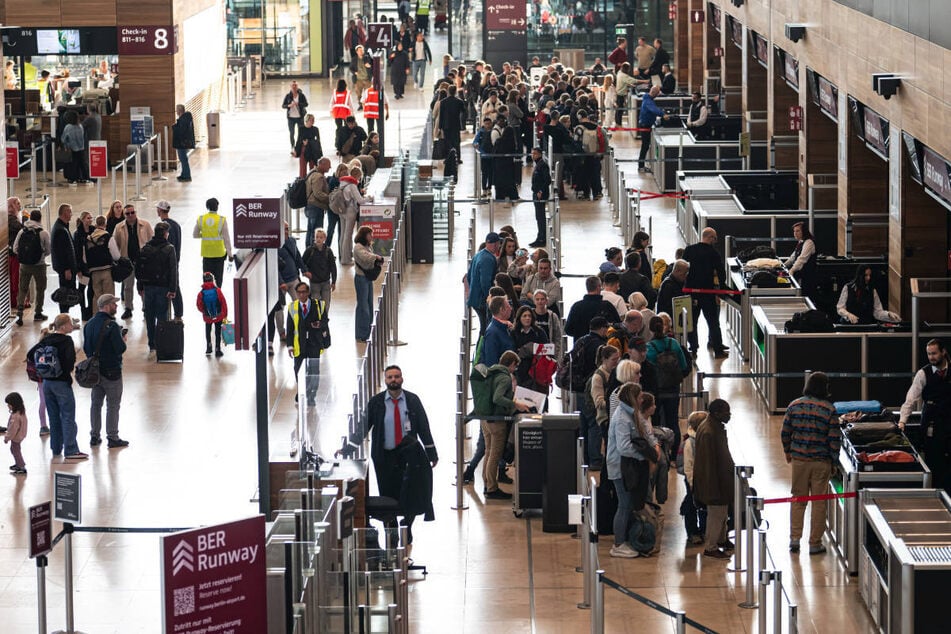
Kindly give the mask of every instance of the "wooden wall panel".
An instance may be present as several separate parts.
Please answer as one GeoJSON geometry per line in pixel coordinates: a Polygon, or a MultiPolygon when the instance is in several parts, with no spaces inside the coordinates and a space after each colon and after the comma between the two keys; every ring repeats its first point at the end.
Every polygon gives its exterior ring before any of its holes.
{"type": "Polygon", "coordinates": [[[20,26],[57,26],[62,25],[61,16],[61,0],[4,0],[5,8],[5,24],[20,26]]]}
{"type": "Polygon", "coordinates": [[[170,0],[115,0],[115,7],[117,24],[124,25],[173,25],[172,6],[170,0]]]}
{"type": "Polygon", "coordinates": [[[61,0],[61,25],[66,26],[111,26],[116,24],[116,0],[61,0]]]}

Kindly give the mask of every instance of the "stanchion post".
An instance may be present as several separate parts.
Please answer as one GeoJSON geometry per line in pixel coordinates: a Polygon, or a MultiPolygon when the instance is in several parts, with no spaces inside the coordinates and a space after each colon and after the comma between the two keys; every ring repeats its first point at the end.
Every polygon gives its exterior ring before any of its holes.
{"type": "Polygon", "coordinates": [[[591,629],[592,634],[604,634],[604,588],[602,580],[605,571],[598,569],[595,574],[594,603],[592,612],[591,629]]]}
{"type": "Polygon", "coordinates": [[[481,162],[480,152],[477,149],[474,161],[474,175],[475,173],[473,184],[473,199],[478,200],[482,200],[482,185],[481,162]]]}
{"type": "Polygon", "coordinates": [[[576,605],[580,609],[588,609],[592,607],[592,600],[591,596],[592,586],[592,563],[590,559],[590,552],[588,540],[591,531],[590,526],[590,496],[587,496],[582,499],[582,537],[581,542],[582,554],[582,560],[581,571],[583,575],[583,596],[582,601],[576,605]]]}
{"type": "Polygon", "coordinates": [[[490,193],[489,200],[489,231],[494,233],[494,200],[490,193]]]}
{"type": "Polygon", "coordinates": [[[37,599],[38,621],[38,630],[39,634],[47,634],[47,617],[45,572],[48,562],[46,555],[40,555],[36,557],[37,579],[37,599]]]}
{"type": "MultiPolygon", "coordinates": [[[[777,634],[782,634],[782,611],[781,607],[782,603],[782,570],[777,570],[773,572],[773,631],[777,634]]],[[[765,618],[765,609],[762,614],[765,618]]]]}
{"type": "Polygon", "coordinates": [[[742,480],[753,474],[753,466],[748,466],[736,465],[734,471],[734,500],[733,504],[734,512],[734,556],[732,564],[728,569],[734,572],[743,572],[743,545],[740,531],[738,518],[744,507],[742,480]]]}
{"type": "Polygon", "coordinates": [[[466,426],[465,416],[462,409],[456,413],[456,502],[452,510],[466,510],[468,507],[464,504],[463,487],[463,477],[465,458],[465,438],[466,426]]]}
{"type": "MultiPolygon", "coordinates": [[[[166,163],[170,163],[169,142],[169,138],[168,127],[166,124],[163,128],[163,141],[164,149],[163,156],[165,157],[166,163]]],[[[169,169],[169,171],[175,171],[174,167],[169,169]]]]}
{"type": "Polygon", "coordinates": [[[796,604],[789,604],[788,609],[788,619],[789,623],[788,630],[789,634],[798,634],[798,608],[796,604]]]}
{"type": "Polygon", "coordinates": [[[766,604],[767,600],[767,588],[772,576],[770,571],[764,570],[760,572],[758,594],[759,600],[759,604],[762,608],[758,615],[758,630],[759,634],[767,634],[767,628],[766,624],[767,616],[766,604]]]}
{"type": "Polygon", "coordinates": [[[122,201],[128,201],[127,192],[127,169],[128,155],[123,161],[121,165],[122,167],[122,201]]]}
{"type": "Polygon", "coordinates": [[[138,201],[146,200],[146,197],[142,194],[141,179],[141,146],[137,145],[135,149],[135,171],[136,169],[135,177],[135,194],[131,200],[138,201]]]}
{"type": "Polygon", "coordinates": [[[685,634],[686,630],[686,626],[685,619],[686,615],[684,611],[676,611],[675,622],[675,630],[676,634],[685,634]]]}
{"type": "Polygon", "coordinates": [[[47,147],[48,143],[44,140],[42,144],[40,149],[42,164],[42,177],[39,182],[47,183],[51,181],[47,176],[47,147]]]}
{"type": "Polygon", "coordinates": [[[168,179],[163,174],[162,163],[163,157],[167,160],[168,158],[166,154],[163,154],[163,150],[162,145],[163,137],[160,132],[155,138],[155,142],[157,157],[157,170],[156,176],[151,179],[154,181],[167,181],[168,179]]]}

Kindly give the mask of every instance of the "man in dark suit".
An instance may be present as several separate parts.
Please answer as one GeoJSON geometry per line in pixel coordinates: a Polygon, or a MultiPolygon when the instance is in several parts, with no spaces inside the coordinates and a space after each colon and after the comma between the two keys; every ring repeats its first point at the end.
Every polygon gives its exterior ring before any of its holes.
{"type": "Polygon", "coordinates": [[[621,319],[612,303],[603,300],[601,293],[602,286],[600,278],[596,276],[586,277],[586,294],[578,301],[574,303],[569,311],[565,324],[565,332],[576,341],[588,333],[592,319],[596,317],[603,317],[607,323],[617,323],[621,319]]]}
{"type": "Polygon", "coordinates": [[[652,281],[642,274],[637,269],[640,263],[640,254],[631,250],[625,257],[626,271],[620,274],[620,288],[619,293],[626,302],[632,292],[641,292],[644,296],[649,306],[654,306],[657,296],[657,292],[652,285],[652,281]]]}
{"type": "MultiPolygon", "coordinates": [[[[684,251],[683,258],[690,266],[683,287],[700,290],[715,290],[726,283],[726,276],[722,256],[715,246],[718,240],[716,231],[709,226],[702,230],[700,242],[689,246],[684,251]]],[[[726,358],[729,349],[723,344],[719,320],[719,297],[712,293],[692,292],[695,320],[698,308],[708,326],[708,347],[714,351],[716,358],[726,358]]],[[[687,336],[691,351],[695,353],[698,347],[696,322],[695,327],[687,336]]]]}
{"type": "Polygon", "coordinates": [[[387,390],[371,397],[367,404],[362,437],[371,436],[371,457],[376,475],[379,494],[399,501],[403,522],[408,529],[408,543],[412,544],[412,525],[417,515],[423,514],[425,521],[432,521],[434,517],[432,505],[432,468],[436,466],[438,459],[426,413],[418,396],[402,389],[403,379],[399,366],[391,365],[384,369],[384,380],[387,390]]]}
{"type": "Polygon", "coordinates": [[[466,103],[457,96],[456,86],[450,85],[448,89],[448,96],[440,101],[439,126],[447,145],[447,153],[450,148],[456,149],[457,162],[461,163],[460,144],[460,133],[465,124],[466,116],[466,103]]]}
{"type": "Polygon", "coordinates": [[[289,354],[294,361],[295,379],[303,362],[308,359],[305,378],[305,387],[307,404],[312,406],[316,404],[316,393],[319,386],[320,360],[321,351],[329,345],[329,317],[326,305],[323,301],[310,299],[310,286],[304,282],[299,282],[295,288],[297,299],[291,302],[288,308],[286,324],[286,344],[289,354]]]}

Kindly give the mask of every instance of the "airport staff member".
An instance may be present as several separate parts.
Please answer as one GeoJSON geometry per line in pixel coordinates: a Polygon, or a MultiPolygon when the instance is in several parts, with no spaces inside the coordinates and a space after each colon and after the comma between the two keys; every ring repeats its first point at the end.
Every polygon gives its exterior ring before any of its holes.
{"type": "Polygon", "coordinates": [[[226,219],[218,214],[219,202],[216,198],[211,198],[206,201],[207,212],[199,217],[193,231],[193,237],[201,239],[201,254],[203,261],[203,272],[213,273],[216,284],[220,287],[223,279],[225,259],[234,260],[230,235],[226,219]]]}
{"type": "Polygon", "coordinates": [[[932,485],[936,488],[942,488],[951,493],[951,478],[949,478],[949,461],[948,454],[951,443],[951,375],[948,355],[942,340],[932,339],[926,345],[928,364],[917,371],[900,412],[899,427],[903,430],[912,411],[921,405],[921,426],[925,461],[932,473],[933,478],[932,485]]]}

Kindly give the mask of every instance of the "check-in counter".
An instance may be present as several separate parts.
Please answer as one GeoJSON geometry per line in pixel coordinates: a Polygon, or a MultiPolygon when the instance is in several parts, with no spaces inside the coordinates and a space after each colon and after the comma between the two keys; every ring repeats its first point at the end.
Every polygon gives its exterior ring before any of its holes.
{"type": "MultiPolygon", "coordinates": [[[[912,340],[912,332],[880,330],[873,331],[845,330],[827,333],[785,333],[785,323],[796,312],[807,310],[811,307],[804,298],[789,298],[788,305],[752,306],[752,338],[750,350],[750,365],[753,373],[790,373],[790,377],[758,378],[753,380],[769,411],[775,413],[783,412],[789,402],[801,395],[805,371],[820,371],[834,373],[908,373],[908,377],[831,378],[831,390],[837,400],[877,400],[889,407],[898,408],[903,402],[912,378],[910,364],[912,340]]],[[[920,358],[925,359],[925,344],[933,337],[949,340],[951,332],[919,332],[917,344],[920,358]]]]}
{"type": "MultiPolygon", "coordinates": [[[[742,266],[735,257],[728,261],[729,288],[743,293],[732,296],[722,303],[731,336],[735,344],[735,348],[744,360],[749,360],[752,341],[752,309],[753,305],[772,306],[785,306],[789,298],[796,298],[800,296],[801,290],[796,280],[787,274],[789,285],[774,287],[748,286],[746,278],[742,270],[742,266]]],[[[807,298],[806,303],[811,306],[807,298]]]]}
{"type": "MultiPolygon", "coordinates": [[[[923,489],[931,486],[931,473],[919,454],[909,444],[903,451],[913,456],[915,461],[898,463],[862,462],[858,458],[860,451],[870,452],[875,451],[848,439],[851,428],[875,427],[874,432],[882,436],[887,433],[905,438],[893,423],[857,423],[845,428],[838,458],[834,464],[830,485],[830,493],[857,493],[865,489],[923,489]]],[[[862,520],[862,507],[857,496],[833,499],[827,502],[827,526],[833,542],[849,573],[854,575],[860,571],[860,549],[859,526],[862,520]]]]}
{"type": "MultiPolygon", "coordinates": [[[[677,171],[685,169],[694,170],[737,170],[745,168],[745,159],[740,156],[739,142],[735,139],[715,140],[698,140],[688,131],[682,128],[656,128],[652,135],[651,157],[653,161],[653,174],[659,190],[663,192],[674,192],[677,188],[677,171]]],[[[749,168],[754,169],[766,169],[768,162],[768,148],[764,145],[753,145],[750,150],[749,168]]]]}
{"type": "Polygon", "coordinates": [[[688,245],[696,242],[694,211],[693,206],[695,201],[699,201],[711,199],[728,199],[732,197],[732,190],[723,178],[721,172],[711,171],[677,171],[677,223],[681,236],[688,245]]]}
{"type": "Polygon", "coordinates": [[[888,490],[870,489],[862,493],[861,544],[859,574],[859,591],[876,625],[875,631],[887,634],[917,634],[947,631],[946,590],[951,582],[951,500],[944,491],[935,489],[917,490],[888,490]]]}

